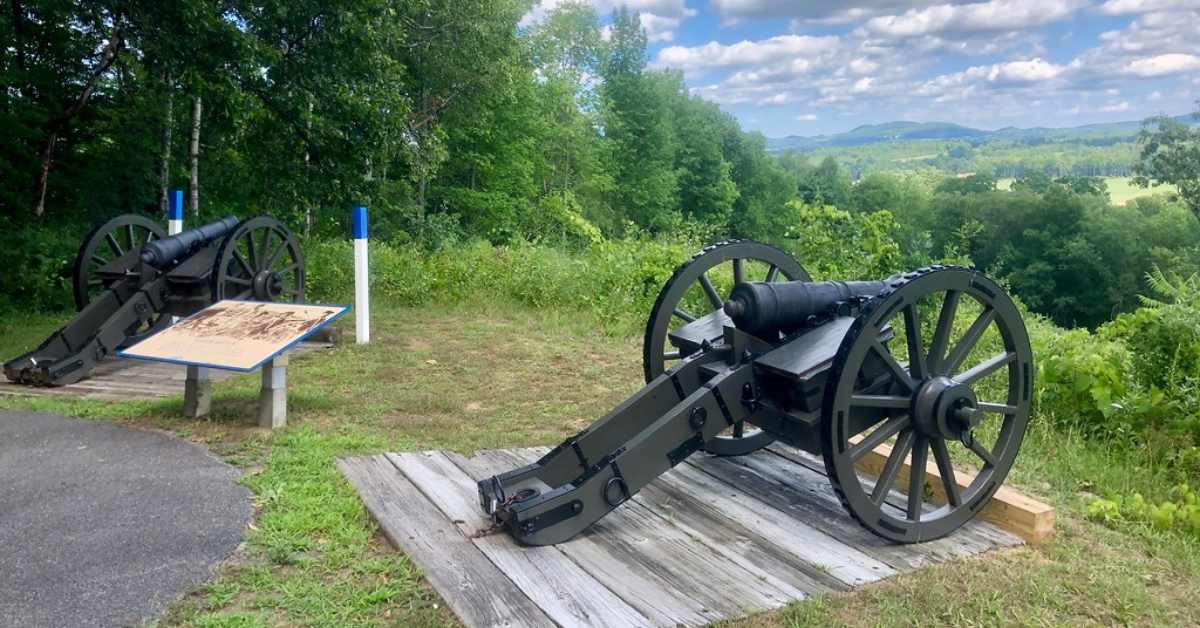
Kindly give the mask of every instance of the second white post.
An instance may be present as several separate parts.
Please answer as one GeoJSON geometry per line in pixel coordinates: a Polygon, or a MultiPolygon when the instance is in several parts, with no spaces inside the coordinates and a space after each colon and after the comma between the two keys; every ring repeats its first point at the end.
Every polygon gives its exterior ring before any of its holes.
{"type": "Polygon", "coordinates": [[[369,282],[368,259],[367,222],[367,207],[359,206],[354,209],[352,220],[352,225],[354,248],[355,305],[356,341],[359,345],[369,343],[369,282]]]}

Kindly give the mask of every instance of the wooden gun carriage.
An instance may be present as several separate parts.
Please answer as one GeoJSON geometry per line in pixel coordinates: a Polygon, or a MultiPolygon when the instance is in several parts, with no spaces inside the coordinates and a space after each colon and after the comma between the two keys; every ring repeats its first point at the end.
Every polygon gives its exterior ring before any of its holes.
{"type": "Polygon", "coordinates": [[[736,241],[710,246],[679,267],[661,291],[647,324],[644,341],[645,387],[589,427],[562,443],[535,463],[478,482],[481,508],[523,545],[547,545],[568,540],[623,503],[650,482],[699,450],[716,455],[745,455],[778,440],[822,457],[834,489],[851,516],[873,533],[896,542],[920,542],[945,536],[975,517],[1001,485],[1013,463],[1028,424],[1034,361],[1019,310],[999,285],[975,270],[935,265],[879,281],[813,282],[798,262],[780,250],[754,242],[736,241]],[[943,484],[944,503],[933,503],[923,471],[932,456],[943,484]],[[978,467],[968,486],[958,486],[953,463],[978,467]],[[878,469],[867,464],[872,454],[886,459],[878,469]],[[901,483],[905,464],[913,469],[901,483]]]}
{"type": "Polygon", "coordinates": [[[304,260],[300,246],[290,231],[280,222],[264,215],[240,221],[233,216],[168,237],[160,225],[141,215],[130,214],[117,217],[95,228],[86,238],[77,255],[73,271],[73,294],[78,314],[34,350],[4,364],[4,371],[9,381],[44,386],[68,385],[87,376],[100,360],[168,326],[173,316],[188,316],[222,299],[286,302],[302,302],[304,286],[304,260]]]}

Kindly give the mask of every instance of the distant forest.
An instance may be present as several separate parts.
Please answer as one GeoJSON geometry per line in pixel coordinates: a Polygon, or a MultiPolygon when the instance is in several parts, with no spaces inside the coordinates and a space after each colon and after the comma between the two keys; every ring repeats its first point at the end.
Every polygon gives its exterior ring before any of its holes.
{"type": "MultiPolygon", "coordinates": [[[[80,238],[95,221],[128,211],[163,216],[169,188],[187,188],[188,223],[224,215],[273,214],[314,242],[345,239],[350,206],[368,205],[375,239],[422,254],[478,243],[496,247],[535,245],[568,250],[651,240],[693,244],[729,237],[753,238],[784,246],[830,276],[885,274],[940,260],[976,265],[1007,281],[1026,305],[1061,324],[1094,326],[1136,306],[1151,269],[1188,276],[1200,269],[1200,193],[1189,178],[1181,190],[1114,207],[1102,176],[1130,174],[1143,161],[1145,145],[1100,132],[1078,137],[1013,132],[984,136],[897,140],[854,146],[808,145],[803,152],[779,152],[713,103],[689,94],[681,73],[647,67],[647,38],[636,13],[620,7],[606,26],[586,2],[563,2],[534,25],[518,26],[529,4],[520,0],[341,0],[335,4],[294,0],[62,2],[16,0],[0,16],[0,75],[0,210],[10,223],[0,235],[0,264],[23,272],[0,275],[0,305],[51,310],[67,306],[66,278],[80,238]],[[1004,177],[1015,179],[1006,191],[996,187],[1004,177]]],[[[1188,146],[1190,128],[1172,121],[1170,143],[1188,146]]]]}

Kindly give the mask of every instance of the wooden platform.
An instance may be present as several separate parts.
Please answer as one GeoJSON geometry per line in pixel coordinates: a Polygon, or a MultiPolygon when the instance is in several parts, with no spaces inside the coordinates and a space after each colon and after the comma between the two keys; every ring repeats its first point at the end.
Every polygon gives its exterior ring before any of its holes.
{"type": "Polygon", "coordinates": [[[536,460],[545,448],[487,451],[468,458],[449,452],[398,453],[340,460],[338,464],[392,543],[408,554],[467,626],[657,626],[698,625],[776,607],[823,591],[842,590],[923,566],[1022,543],[1020,538],[979,520],[946,538],[918,545],[894,545],[876,537],[850,519],[834,495],[819,460],[797,450],[775,445],[766,450],[736,459],[694,455],[572,541],[552,547],[520,547],[505,533],[492,531],[478,504],[475,480],[536,460]]]}
{"type": "MultiPolygon", "coordinates": [[[[0,395],[63,396],[107,400],[126,400],[155,399],[183,394],[186,366],[180,365],[122,358],[113,358],[102,361],[88,377],[74,384],[58,387],[40,387],[15,384],[0,377],[0,395]]],[[[293,356],[332,346],[330,343],[305,342],[290,351],[293,356]]],[[[225,381],[245,373],[213,369],[210,374],[214,382],[225,381]]]]}

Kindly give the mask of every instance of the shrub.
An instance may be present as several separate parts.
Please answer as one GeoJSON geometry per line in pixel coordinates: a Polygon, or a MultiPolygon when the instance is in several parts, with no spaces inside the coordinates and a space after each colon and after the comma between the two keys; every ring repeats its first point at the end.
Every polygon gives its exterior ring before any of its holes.
{"type": "Polygon", "coordinates": [[[1157,530],[1174,530],[1188,534],[1200,539],[1200,499],[1193,488],[1185,482],[1171,489],[1166,500],[1154,503],[1144,498],[1139,492],[1126,496],[1121,495],[1097,499],[1088,504],[1085,512],[1089,518],[1111,526],[1124,522],[1134,522],[1146,524],[1157,530]]]}

